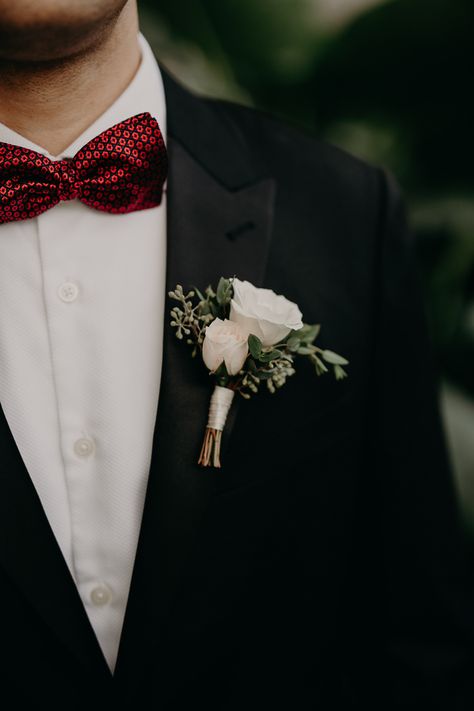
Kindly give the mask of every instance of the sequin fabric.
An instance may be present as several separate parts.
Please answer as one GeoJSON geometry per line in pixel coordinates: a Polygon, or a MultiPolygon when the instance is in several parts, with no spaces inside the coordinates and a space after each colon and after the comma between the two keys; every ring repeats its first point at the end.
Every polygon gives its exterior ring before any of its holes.
{"type": "Polygon", "coordinates": [[[146,112],[129,118],[106,130],[83,146],[72,159],[52,160],[35,151],[14,145],[0,142],[0,223],[23,220],[35,217],[64,200],[78,199],[93,209],[116,214],[121,214],[151,208],[160,204],[168,166],[166,147],[157,120],[146,112]]]}

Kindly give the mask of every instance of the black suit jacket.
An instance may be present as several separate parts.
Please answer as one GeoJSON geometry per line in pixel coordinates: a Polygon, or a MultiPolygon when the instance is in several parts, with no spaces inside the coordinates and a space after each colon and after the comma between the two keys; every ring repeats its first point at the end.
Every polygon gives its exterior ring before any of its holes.
{"type": "Polygon", "coordinates": [[[383,172],[251,110],[191,95],[165,73],[169,149],[167,286],[215,283],[221,275],[236,276],[273,289],[299,304],[308,323],[322,323],[320,342],[350,358],[349,379],[339,383],[329,376],[319,379],[305,362],[279,393],[235,403],[225,432],[222,470],[200,469],[196,463],[207,417],[211,385],[206,370],[166,327],[161,390],[145,508],[116,671],[112,679],[81,602],[2,411],[0,423],[0,695],[14,698],[14,708],[75,708],[186,709],[199,704],[211,711],[285,708],[298,710],[345,707],[413,708],[463,708],[467,703],[471,632],[452,485],[440,425],[425,327],[401,199],[395,183],[383,172]]]}

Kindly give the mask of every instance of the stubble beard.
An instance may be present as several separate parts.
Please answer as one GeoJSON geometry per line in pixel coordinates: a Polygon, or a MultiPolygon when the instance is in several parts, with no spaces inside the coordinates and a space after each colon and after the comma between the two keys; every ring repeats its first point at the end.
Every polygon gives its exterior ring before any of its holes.
{"type": "Polygon", "coordinates": [[[80,59],[100,46],[111,31],[128,0],[122,0],[119,4],[113,3],[108,12],[99,18],[95,17],[78,17],[74,22],[66,13],[63,18],[59,15],[51,19],[35,21],[34,17],[27,22],[9,23],[0,17],[0,72],[9,72],[15,69],[22,71],[34,71],[35,67],[39,69],[46,69],[80,59]]]}

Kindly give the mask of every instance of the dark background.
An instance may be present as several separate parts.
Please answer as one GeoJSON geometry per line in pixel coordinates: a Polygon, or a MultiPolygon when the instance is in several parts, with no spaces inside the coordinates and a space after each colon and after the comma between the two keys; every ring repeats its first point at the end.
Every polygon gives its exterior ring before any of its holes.
{"type": "MultiPolygon", "coordinates": [[[[188,87],[205,94],[233,100],[264,109],[371,162],[389,167],[403,188],[416,242],[429,322],[441,383],[441,400],[461,508],[468,533],[474,531],[474,177],[472,133],[474,129],[473,59],[474,2],[468,0],[175,0],[141,0],[140,7],[142,29],[162,63],[188,87]]],[[[394,344],[408,364],[410,344],[394,344]]]]}

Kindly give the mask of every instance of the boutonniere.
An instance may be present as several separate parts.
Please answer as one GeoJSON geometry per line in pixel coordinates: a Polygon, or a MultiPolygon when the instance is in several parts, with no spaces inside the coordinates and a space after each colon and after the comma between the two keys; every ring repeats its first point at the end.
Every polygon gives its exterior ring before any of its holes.
{"type": "Polygon", "coordinates": [[[192,346],[192,357],[200,353],[215,382],[210,404],[208,422],[198,463],[203,466],[220,467],[220,450],[222,433],[235,393],[246,399],[257,393],[262,383],[273,395],[295,372],[295,361],[299,356],[309,358],[318,376],[325,374],[331,369],[337,381],[347,376],[343,366],[349,364],[347,360],[333,351],[319,348],[314,343],[320,331],[320,325],[303,324],[303,315],[296,304],[268,289],[258,288],[247,281],[221,278],[215,291],[210,285],[203,294],[197,287],[186,293],[180,285],[168,295],[178,303],[171,311],[171,325],[176,331],[177,338],[192,346]]]}

